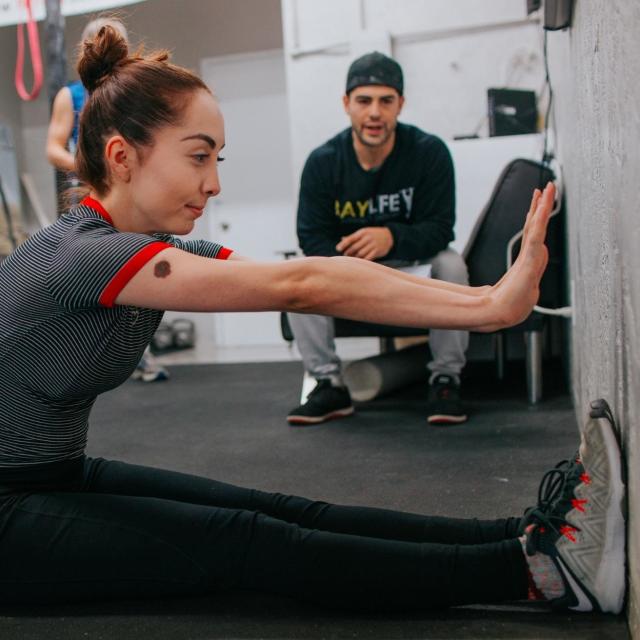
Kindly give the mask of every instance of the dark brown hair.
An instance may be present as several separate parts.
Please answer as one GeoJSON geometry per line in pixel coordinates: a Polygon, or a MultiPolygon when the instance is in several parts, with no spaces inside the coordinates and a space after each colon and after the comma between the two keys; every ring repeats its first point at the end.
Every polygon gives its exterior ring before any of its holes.
{"type": "Polygon", "coordinates": [[[108,170],[104,155],[104,144],[110,135],[119,134],[130,144],[139,149],[153,145],[153,133],[164,126],[179,124],[190,95],[200,89],[210,91],[202,80],[189,70],[170,63],[168,51],[158,51],[145,55],[141,49],[130,55],[126,39],[114,28],[107,24],[92,38],[83,42],[77,66],[77,70],[89,96],[80,116],[79,135],[76,156],[76,167],[79,178],[102,195],[110,189],[108,170]]]}

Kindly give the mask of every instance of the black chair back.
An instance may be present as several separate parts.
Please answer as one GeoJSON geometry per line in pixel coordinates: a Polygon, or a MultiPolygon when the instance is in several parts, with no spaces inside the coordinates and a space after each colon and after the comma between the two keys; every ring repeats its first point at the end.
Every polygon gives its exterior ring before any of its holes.
{"type": "MultiPolygon", "coordinates": [[[[471,286],[493,285],[504,275],[507,265],[507,251],[510,240],[522,229],[529,207],[532,193],[535,188],[543,189],[547,182],[555,177],[548,167],[532,160],[516,159],[507,165],[498,180],[491,196],[477,221],[463,254],[468,267],[471,286]]],[[[563,305],[565,289],[564,276],[565,252],[564,247],[563,210],[550,220],[547,238],[549,253],[549,263],[541,284],[540,306],[555,307],[563,305]]],[[[520,244],[519,240],[513,247],[512,261],[516,259],[520,244]]]]}

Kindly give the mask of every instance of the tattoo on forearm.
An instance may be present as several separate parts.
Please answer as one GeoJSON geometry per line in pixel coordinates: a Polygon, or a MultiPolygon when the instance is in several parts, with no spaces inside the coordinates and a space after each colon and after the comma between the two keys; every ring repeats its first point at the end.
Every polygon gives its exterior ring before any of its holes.
{"type": "Polygon", "coordinates": [[[171,267],[169,262],[165,260],[161,260],[155,265],[154,270],[154,275],[160,278],[164,278],[170,275],[171,271],[171,267]]]}

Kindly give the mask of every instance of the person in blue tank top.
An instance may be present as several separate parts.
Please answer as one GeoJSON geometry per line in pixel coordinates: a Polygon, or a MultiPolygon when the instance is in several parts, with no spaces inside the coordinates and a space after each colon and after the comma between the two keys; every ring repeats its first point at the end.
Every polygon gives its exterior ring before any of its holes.
{"type": "MultiPolygon", "coordinates": [[[[53,103],[47,138],[46,151],[48,161],[56,168],[66,174],[66,188],[77,188],[79,183],[75,170],[75,152],[77,147],[79,132],[79,117],[88,97],[88,92],[80,80],[71,81],[57,93],[53,103]]],[[[169,372],[156,362],[149,348],[144,353],[132,377],[147,383],[169,379],[169,372]]],[[[128,42],[128,36],[124,24],[116,18],[103,18],[94,19],[86,25],[82,33],[81,42],[92,39],[104,25],[113,26],[128,42]]],[[[79,204],[75,200],[71,204],[79,204]]],[[[72,194],[69,201],[73,200],[72,194]]]]}
{"type": "MultiPolygon", "coordinates": [[[[46,150],[47,159],[52,165],[61,171],[71,173],[75,172],[74,156],[78,140],[79,126],[79,115],[88,97],[87,91],[80,80],[76,80],[69,83],[58,92],[53,102],[47,137],[46,150]]],[[[118,19],[102,17],[90,22],[85,26],[81,36],[81,42],[92,39],[103,26],[111,25],[127,40],[128,36],[125,26],[118,19]]],[[[77,186],[77,178],[75,184],[72,179],[70,184],[77,186]]]]}
{"type": "Polygon", "coordinates": [[[77,146],[79,126],[79,115],[87,99],[87,92],[79,79],[66,84],[71,95],[73,110],[73,127],[69,141],[70,152],[74,153],[77,146]]]}

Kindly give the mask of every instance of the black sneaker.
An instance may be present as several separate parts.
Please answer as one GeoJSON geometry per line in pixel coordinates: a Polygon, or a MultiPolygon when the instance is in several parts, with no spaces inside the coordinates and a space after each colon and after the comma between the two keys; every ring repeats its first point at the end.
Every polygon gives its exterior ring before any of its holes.
{"type": "Polygon", "coordinates": [[[350,416],[354,412],[349,391],[344,387],[332,386],[330,379],[320,379],[315,387],[310,393],[305,403],[292,410],[287,417],[288,423],[294,425],[311,425],[342,417],[350,416]]]}
{"type": "Polygon", "coordinates": [[[623,511],[625,491],[623,479],[620,449],[613,428],[603,419],[591,419],[584,430],[578,458],[545,474],[540,490],[538,506],[526,514],[527,525],[525,530],[527,554],[542,553],[551,558],[562,577],[566,594],[550,602],[555,608],[567,608],[579,611],[594,611],[618,613],[622,610],[625,593],[625,527],[623,511]]]}
{"type": "Polygon", "coordinates": [[[456,424],[462,423],[467,420],[467,416],[464,405],[461,400],[460,393],[460,387],[452,376],[441,374],[434,379],[429,388],[427,420],[429,424],[439,425],[456,424]]]}

